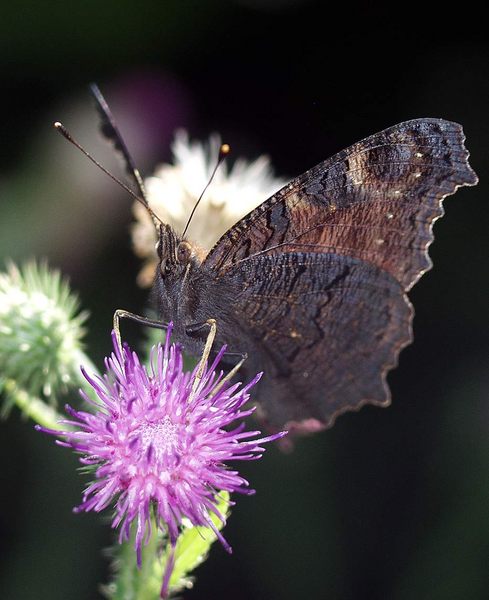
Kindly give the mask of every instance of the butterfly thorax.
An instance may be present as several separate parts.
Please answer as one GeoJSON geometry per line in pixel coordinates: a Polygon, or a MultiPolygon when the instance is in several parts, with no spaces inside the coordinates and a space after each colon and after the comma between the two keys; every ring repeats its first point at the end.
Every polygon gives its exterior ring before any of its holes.
{"type": "Polygon", "coordinates": [[[213,318],[218,321],[217,344],[234,343],[231,339],[221,339],[220,333],[228,329],[233,318],[232,301],[236,296],[234,281],[229,281],[226,285],[215,276],[211,269],[202,264],[201,254],[196,246],[180,236],[168,225],[160,226],[160,232],[157,250],[159,259],[156,271],[153,290],[160,318],[165,322],[174,322],[173,338],[189,353],[199,355],[202,351],[209,328],[204,327],[190,334],[188,330],[193,326],[213,318]]]}

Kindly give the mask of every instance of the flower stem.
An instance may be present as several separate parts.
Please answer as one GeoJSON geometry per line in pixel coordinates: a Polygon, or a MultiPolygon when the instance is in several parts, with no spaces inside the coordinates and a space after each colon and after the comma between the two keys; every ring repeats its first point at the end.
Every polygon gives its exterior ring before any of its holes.
{"type": "Polygon", "coordinates": [[[75,367],[74,372],[76,375],[76,379],[73,383],[74,385],[78,385],[87,395],[95,400],[97,397],[91,385],[87,382],[80,368],[83,366],[84,370],[92,376],[100,376],[99,370],[85,353],[79,350],[74,353],[73,362],[73,366],[75,367]]]}
{"type": "MultiPolygon", "coordinates": [[[[12,378],[8,378],[4,382],[2,389],[8,399],[9,406],[16,405],[23,415],[45,428],[55,430],[62,430],[66,429],[66,425],[62,425],[58,422],[65,417],[52,406],[48,404],[43,400],[22,388],[12,378]]],[[[98,371],[90,359],[82,351],[76,351],[73,356],[74,367],[73,372],[76,376],[73,385],[82,387],[87,394],[95,399],[96,397],[92,387],[83,376],[80,367],[82,364],[85,369],[93,375],[98,374],[98,371]]]]}
{"type": "Polygon", "coordinates": [[[56,430],[64,428],[58,422],[62,417],[54,408],[42,400],[29,394],[25,390],[18,387],[13,379],[8,379],[5,383],[4,389],[8,396],[10,402],[16,405],[20,410],[23,415],[30,418],[43,427],[56,430]]]}

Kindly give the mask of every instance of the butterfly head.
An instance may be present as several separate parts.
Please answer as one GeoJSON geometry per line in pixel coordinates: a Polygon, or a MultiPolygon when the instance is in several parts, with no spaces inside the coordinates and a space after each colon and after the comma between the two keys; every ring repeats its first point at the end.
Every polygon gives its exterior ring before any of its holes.
{"type": "Polygon", "coordinates": [[[169,278],[179,280],[200,264],[200,260],[197,251],[191,243],[177,234],[170,225],[164,224],[159,226],[159,239],[156,247],[159,259],[157,275],[165,280],[169,278]]]}
{"type": "Polygon", "coordinates": [[[166,224],[161,224],[159,230],[159,238],[157,246],[158,260],[154,286],[155,299],[163,320],[179,322],[185,320],[185,317],[192,313],[198,301],[196,296],[198,286],[195,280],[198,275],[201,259],[198,251],[193,245],[180,235],[175,232],[172,227],[166,224]]]}

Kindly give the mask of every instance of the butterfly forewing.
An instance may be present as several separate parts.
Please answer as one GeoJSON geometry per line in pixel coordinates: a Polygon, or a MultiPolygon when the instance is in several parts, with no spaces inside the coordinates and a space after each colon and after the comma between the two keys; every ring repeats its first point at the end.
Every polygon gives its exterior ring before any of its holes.
{"type": "Polygon", "coordinates": [[[433,239],[431,228],[434,220],[443,214],[441,200],[462,185],[474,185],[478,180],[467,162],[468,154],[463,145],[464,137],[461,125],[437,119],[418,119],[397,125],[356,144],[301,175],[240,221],[222,237],[208,255],[206,264],[221,271],[258,253],[270,255],[288,252],[329,252],[363,259],[389,272],[407,289],[432,265],[426,250],[433,239]]]}
{"type": "Polygon", "coordinates": [[[420,119],[399,124],[352,146],[301,175],[245,217],[220,238],[203,263],[222,283],[230,282],[240,291],[235,304],[236,322],[240,325],[243,348],[252,358],[253,367],[266,370],[259,397],[263,415],[272,429],[289,427],[304,431],[319,429],[332,424],[336,415],[368,403],[383,405],[389,403],[389,391],[385,382],[386,372],[396,365],[399,352],[411,339],[412,310],[405,293],[432,264],[426,250],[433,239],[432,224],[443,213],[442,200],[460,186],[476,184],[477,177],[468,164],[461,125],[437,119],[420,119]]]}

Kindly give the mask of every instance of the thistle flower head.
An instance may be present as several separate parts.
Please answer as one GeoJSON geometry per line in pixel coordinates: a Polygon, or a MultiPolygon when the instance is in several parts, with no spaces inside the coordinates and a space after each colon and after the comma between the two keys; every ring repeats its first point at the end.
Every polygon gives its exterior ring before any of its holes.
{"type": "MultiPolygon", "coordinates": [[[[286,182],[274,177],[269,158],[263,155],[250,163],[242,159],[236,160],[230,170],[226,164],[221,165],[200,203],[198,210],[189,227],[188,236],[207,252],[224,232],[238,220],[257,206],[282,186],[286,182]]],[[[221,141],[220,136],[216,134],[212,135],[207,144],[190,142],[186,131],[180,130],[176,134],[172,147],[174,164],[165,164],[159,167],[154,176],[146,180],[150,206],[160,219],[182,232],[194,205],[204,189],[216,164],[221,141]]],[[[153,222],[144,207],[136,203],[133,208],[137,221],[133,228],[133,243],[136,254],[148,261],[139,278],[140,285],[147,285],[152,282],[156,261],[155,247],[156,235],[153,222]]]]}
{"type": "Polygon", "coordinates": [[[21,268],[10,264],[5,273],[0,273],[0,385],[8,380],[31,395],[55,401],[57,393],[71,383],[78,380],[78,357],[81,351],[80,341],[83,334],[82,324],[86,318],[86,313],[78,314],[78,301],[57,271],[50,271],[47,266],[30,263],[21,268]]]}
{"type": "MultiPolygon", "coordinates": [[[[115,514],[112,525],[120,528],[119,541],[128,540],[132,523],[136,523],[135,547],[140,565],[142,547],[152,535],[152,515],[157,528],[166,529],[171,545],[175,546],[180,533],[182,520],[187,519],[194,525],[210,527],[227,550],[231,549],[210,517],[214,514],[224,521],[217,507],[219,491],[253,494],[247,481],[226,465],[227,461],[258,459],[263,451],[261,444],[282,437],[285,433],[259,438],[257,431],[246,431],[244,423],[235,424],[254,411],[246,406],[250,388],[258,381],[259,375],[242,388],[239,384],[218,387],[223,375],[215,372],[224,348],[205,372],[196,390],[191,391],[196,372],[184,372],[181,349],[169,343],[170,330],[165,345],[153,347],[149,370],[141,364],[136,354],[125,346],[121,353],[114,336],[114,352],[106,361],[107,374],[101,379],[85,375],[99,398],[94,414],[66,407],[73,419],[63,422],[74,430],[59,431],[43,430],[61,437],[60,443],[82,454],[80,462],[93,470],[94,480],[85,491],[78,511],[100,511],[115,502],[115,514]]],[[[168,571],[164,576],[163,596],[169,581],[168,571]]],[[[82,392],[84,399],[90,402],[89,398],[82,392]]]]}

